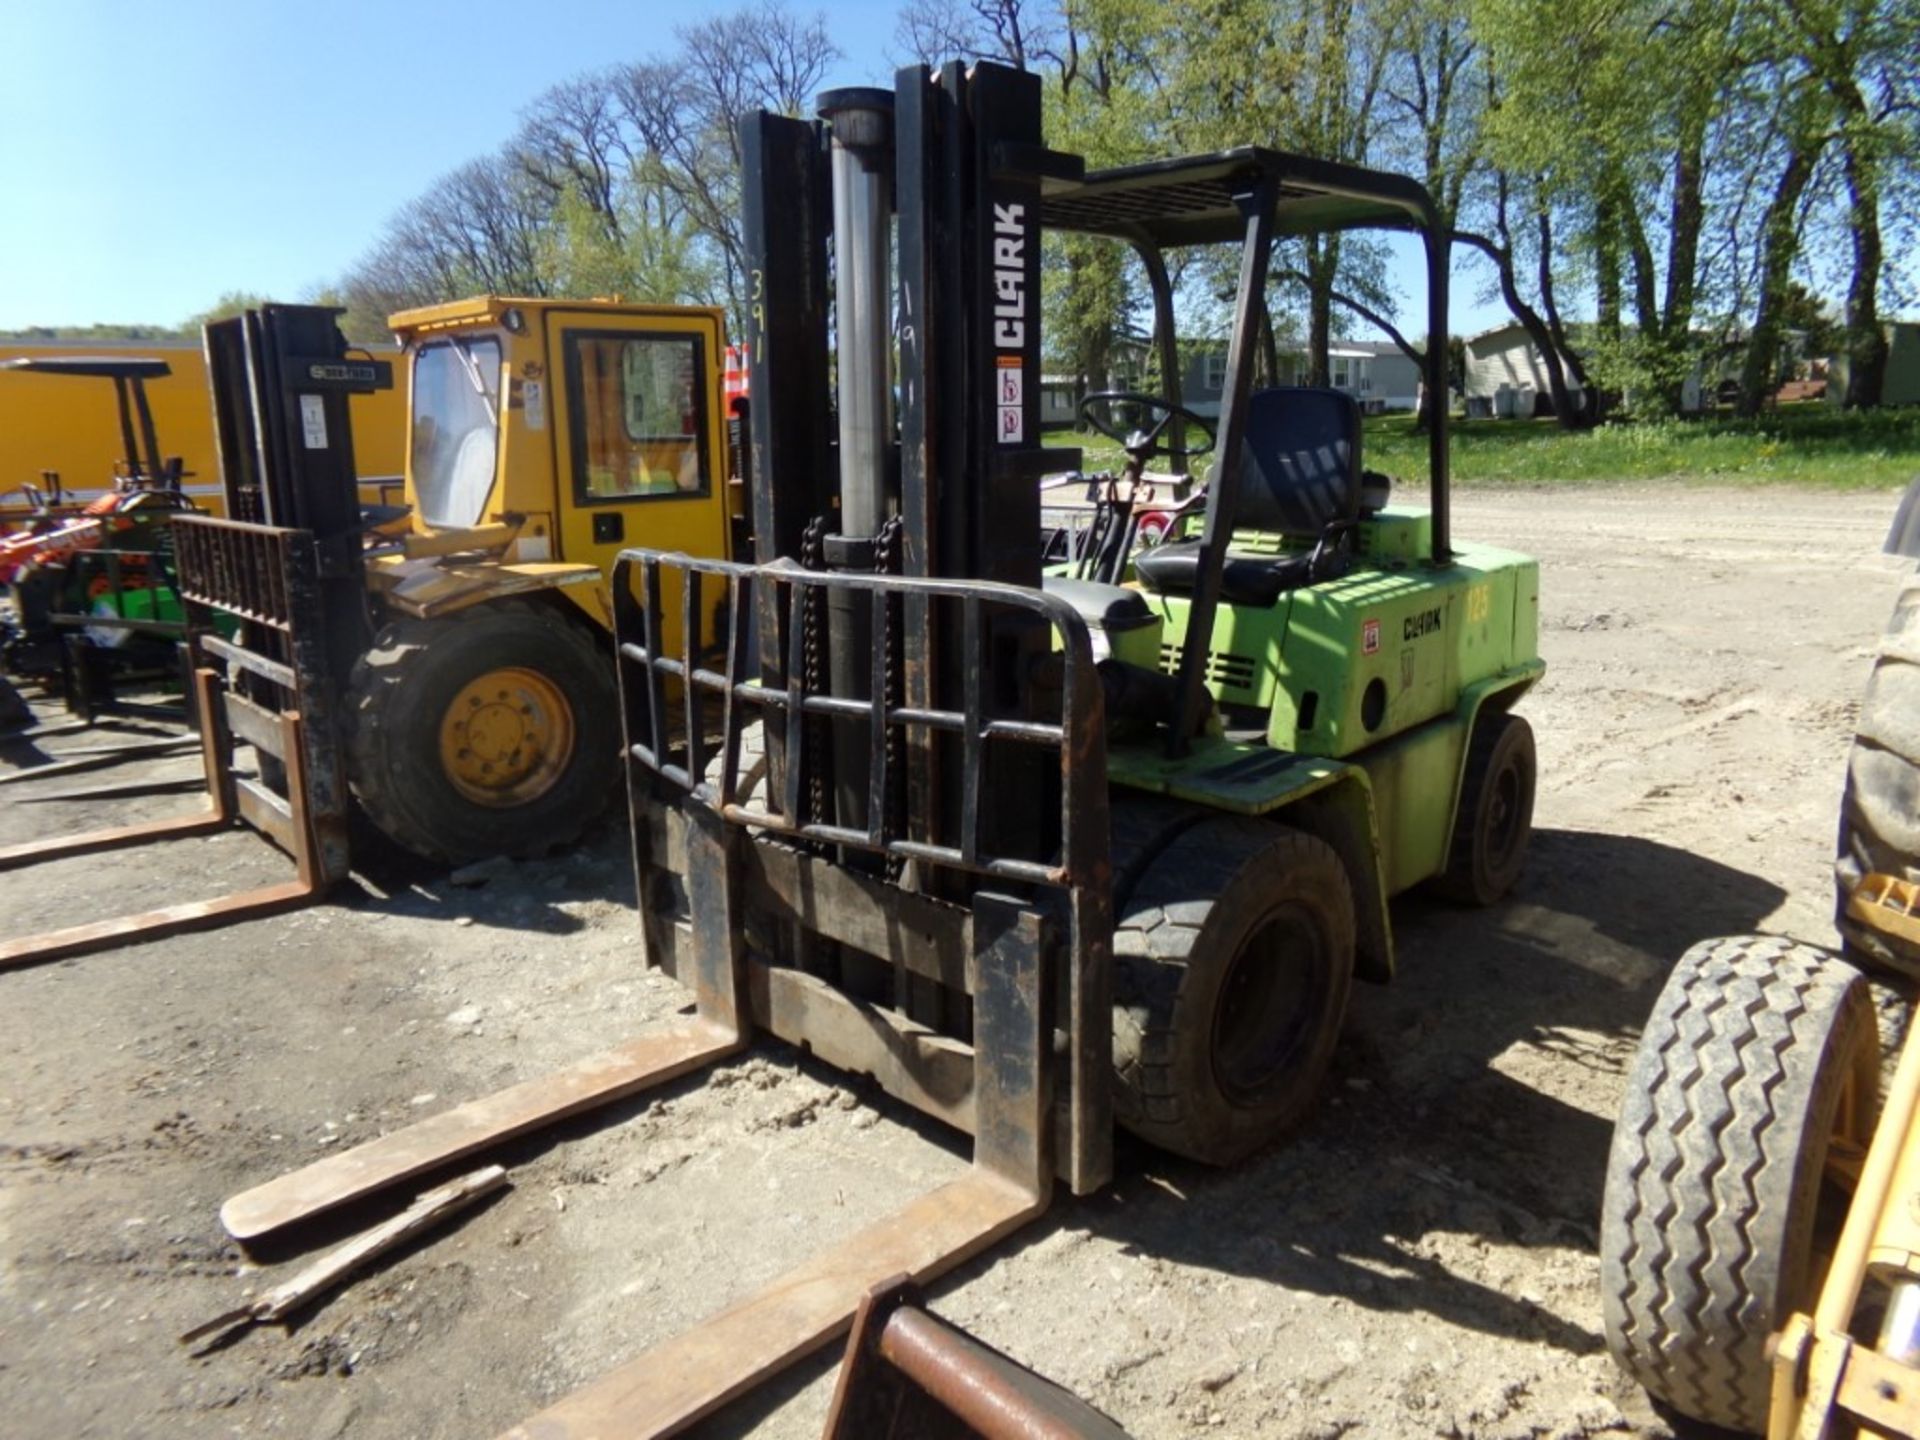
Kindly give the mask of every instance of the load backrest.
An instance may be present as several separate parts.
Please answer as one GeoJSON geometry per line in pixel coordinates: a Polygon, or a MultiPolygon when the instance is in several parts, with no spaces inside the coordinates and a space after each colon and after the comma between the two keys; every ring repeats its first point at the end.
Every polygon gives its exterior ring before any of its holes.
{"type": "Polygon", "coordinates": [[[1241,479],[1231,528],[1259,530],[1318,539],[1330,525],[1357,520],[1361,496],[1361,414],[1357,401],[1338,389],[1311,387],[1276,387],[1256,391],[1249,397],[1241,479]]]}

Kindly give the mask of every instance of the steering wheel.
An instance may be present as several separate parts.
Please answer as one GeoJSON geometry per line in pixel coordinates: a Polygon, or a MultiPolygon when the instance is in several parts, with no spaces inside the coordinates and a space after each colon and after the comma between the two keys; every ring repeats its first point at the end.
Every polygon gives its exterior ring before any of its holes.
{"type": "Polygon", "coordinates": [[[1140,461],[1157,454],[1181,461],[1210,453],[1215,447],[1216,438],[1211,421],[1191,410],[1158,397],[1137,392],[1110,391],[1089,393],[1079,404],[1078,417],[1100,434],[1121,444],[1130,456],[1140,461]],[[1096,407],[1118,402],[1133,404],[1161,417],[1157,421],[1125,433],[1100,419],[1096,407]],[[1160,438],[1176,418],[1197,428],[1205,437],[1205,444],[1176,447],[1160,445],[1160,438]]]}

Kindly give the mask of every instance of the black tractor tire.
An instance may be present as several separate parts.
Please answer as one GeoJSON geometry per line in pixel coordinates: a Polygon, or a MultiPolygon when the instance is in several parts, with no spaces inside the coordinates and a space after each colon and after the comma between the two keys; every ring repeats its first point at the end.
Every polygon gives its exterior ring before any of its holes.
{"type": "Polygon", "coordinates": [[[1354,968],[1355,920],[1351,878],[1335,851],[1318,837],[1259,819],[1212,818],[1186,828],[1148,860],[1117,913],[1114,946],[1115,1117],[1131,1132],[1168,1151],[1208,1164],[1232,1164],[1287,1132],[1309,1111],[1328,1068],[1344,1021],[1354,968]]]}
{"type": "Polygon", "coordinates": [[[1525,868],[1536,790],[1536,752],[1532,729],[1524,718],[1499,711],[1479,716],[1472,733],[1446,868],[1434,881],[1434,888],[1446,898],[1462,904],[1486,907],[1504,898],[1525,868]]]}
{"type": "Polygon", "coordinates": [[[1836,849],[1836,922],[1849,958],[1867,968],[1920,977],[1920,948],[1847,920],[1845,910],[1852,891],[1867,874],[1877,872],[1908,880],[1920,880],[1920,574],[1906,579],[1884,632],[1866,686],[1848,762],[1836,849]]]}
{"type": "Polygon", "coordinates": [[[586,623],[544,604],[503,600],[437,619],[394,618],[354,668],[349,694],[349,774],[354,796],[375,826],[402,847],[428,859],[456,864],[496,856],[534,858],[575,840],[620,791],[620,721],[612,664],[586,623]],[[533,671],[557,690],[570,712],[572,751],[544,789],[519,803],[486,803],[462,792],[443,763],[439,731],[449,707],[471,681],[506,666],[533,671]]]}
{"type": "Polygon", "coordinates": [[[1814,1297],[1816,1240],[1828,1245],[1846,1200],[1825,1178],[1829,1147],[1851,1086],[1857,1127],[1872,1111],[1879,1061],[1873,1004],[1865,976],[1838,957],[1783,938],[1750,936],[1704,941],[1683,955],[1655,1004],[1630,1071],[1609,1158],[1600,1236],[1604,1323],[1609,1346],[1618,1362],[1659,1401],[1694,1420],[1750,1433],[1765,1432],[1772,1374],[1765,1353],[1768,1336],[1814,1297]]]}

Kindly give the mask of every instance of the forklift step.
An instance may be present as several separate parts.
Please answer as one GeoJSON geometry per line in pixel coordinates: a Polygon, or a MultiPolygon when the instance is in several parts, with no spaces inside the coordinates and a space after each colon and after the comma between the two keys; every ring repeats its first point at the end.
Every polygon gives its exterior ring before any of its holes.
{"type": "Polygon", "coordinates": [[[846,1333],[863,1298],[876,1285],[903,1274],[923,1282],[960,1265],[1045,1210],[1047,1196],[977,1169],[969,1177],[946,1184],[780,1277],[757,1294],[648,1351],[506,1433],[502,1440],[644,1440],[678,1433],[789,1364],[846,1333]]]}
{"type": "Polygon", "coordinates": [[[745,1043],[739,1035],[711,1022],[697,1021],[690,1025],[637,1039],[595,1057],[460,1106],[295,1171],[229,1199],[221,1209],[222,1222],[233,1237],[246,1241],[314,1216],[538,1128],[666,1082],[741,1049],[745,1043]]]}

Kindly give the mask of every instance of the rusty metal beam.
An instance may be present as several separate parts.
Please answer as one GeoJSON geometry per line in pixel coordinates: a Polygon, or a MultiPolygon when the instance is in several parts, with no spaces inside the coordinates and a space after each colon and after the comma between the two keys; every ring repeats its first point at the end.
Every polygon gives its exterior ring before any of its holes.
{"type": "Polygon", "coordinates": [[[314,890],[306,881],[293,880],[206,901],[188,902],[141,913],[54,930],[0,944],[0,969],[12,969],[115,947],[133,941],[144,941],[211,928],[240,919],[262,917],[304,904],[313,898],[314,890]]]}
{"type": "Polygon", "coordinates": [[[824,1062],[851,1073],[869,1075],[888,1093],[969,1134],[975,1130],[975,1056],[971,1047],[920,1025],[891,1010],[854,1000],[821,978],[753,960],[749,974],[755,1022],[790,1044],[803,1045],[824,1062]]]}
{"type": "Polygon", "coordinates": [[[863,1296],[876,1284],[901,1273],[924,1281],[967,1261],[1044,1210],[1046,1197],[978,1170],[946,1185],[785,1274],[757,1294],[643,1354],[506,1433],[502,1440],[649,1440],[678,1433],[795,1360],[846,1332],[863,1296]]]}
{"type": "Polygon", "coordinates": [[[637,1039],[598,1056],[463,1105],[322,1160],[228,1199],[220,1213],[229,1234],[246,1241],[327,1211],[538,1128],[666,1082],[742,1048],[741,1035],[698,1020],[691,1025],[637,1039]]]}
{"type": "MultiPolygon", "coordinates": [[[[0,943],[0,970],[19,968],[151,939],[211,928],[233,921],[278,913],[311,901],[324,887],[315,861],[313,838],[307,808],[299,716],[284,712],[276,718],[288,779],[287,814],[277,818],[276,840],[294,857],[297,878],[205,901],[184,902],[141,913],[72,926],[0,943]]],[[[202,721],[201,744],[210,809],[199,814],[0,849],[0,869],[83,855],[158,839],[180,838],[225,829],[236,815],[231,736],[224,723],[225,709],[214,672],[201,668],[194,677],[202,721]]]]}
{"type": "MultiPolygon", "coordinates": [[[[278,719],[288,758],[289,789],[293,797],[285,839],[296,860],[297,879],[210,900],[184,902],[141,913],[80,924],[0,943],[0,969],[13,969],[119,946],[126,943],[211,928],[234,920],[271,914],[302,904],[319,892],[303,799],[298,717],[283,714],[278,719]]],[[[197,814],[0,849],[0,870],[74,857],[156,840],[188,837],[227,828],[235,813],[230,765],[231,745],[214,673],[202,667],[193,675],[202,718],[201,746],[210,808],[197,814]]]]}
{"type": "Polygon", "coordinates": [[[229,817],[215,809],[192,815],[92,831],[70,836],[0,847],[0,871],[42,862],[76,857],[167,838],[178,838],[218,831],[230,824],[229,817]]]}
{"type": "Polygon", "coordinates": [[[973,991],[971,915],[967,909],[912,892],[776,842],[750,844],[742,852],[749,907],[833,936],[835,942],[898,965],[910,972],[967,993],[973,991]]]}
{"type": "Polygon", "coordinates": [[[1122,1427],[1080,1398],[927,1311],[919,1288],[903,1276],[874,1288],[861,1302],[838,1379],[822,1440],[1087,1440],[1130,1440],[1122,1427]]]}

